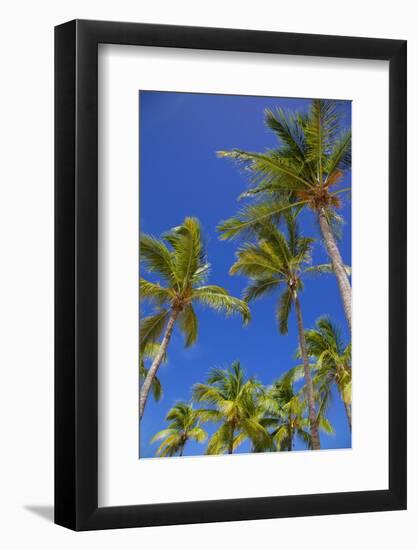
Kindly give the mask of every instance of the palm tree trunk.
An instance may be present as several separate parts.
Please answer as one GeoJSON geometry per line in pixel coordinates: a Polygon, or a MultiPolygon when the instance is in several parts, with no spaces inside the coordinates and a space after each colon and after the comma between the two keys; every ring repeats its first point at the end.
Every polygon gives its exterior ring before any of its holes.
{"type": "Polygon", "coordinates": [[[232,454],[233,452],[234,434],[234,428],[232,425],[231,430],[231,434],[228,451],[228,454],[232,454]]]}
{"type": "Polygon", "coordinates": [[[161,363],[166,353],[167,349],[173,330],[177,318],[179,313],[177,310],[173,310],[167,324],[164,336],[159,348],[158,352],[155,357],[144,381],[140,392],[139,407],[140,420],[143,417],[144,410],[152,384],[161,363]]]}
{"type": "Polygon", "coordinates": [[[351,430],[351,405],[345,402],[344,401],[344,405],[346,413],[349,426],[350,432],[351,430]]]}
{"type": "Polygon", "coordinates": [[[318,214],[319,223],[328,254],[331,260],[332,266],[337,279],[346,318],[351,330],[351,287],[347,273],[337,244],[326,216],[324,209],[321,209],[318,214]]]}
{"type": "Polygon", "coordinates": [[[317,424],[313,391],[313,387],[306,345],[300,302],[296,292],[294,290],[293,294],[295,306],[300,346],[304,369],[304,374],[306,382],[307,397],[309,418],[310,428],[312,440],[312,447],[315,451],[320,449],[320,442],[317,424]]]}
{"type": "Polygon", "coordinates": [[[290,425],[289,430],[289,436],[288,451],[292,451],[293,445],[293,431],[290,425]]]}

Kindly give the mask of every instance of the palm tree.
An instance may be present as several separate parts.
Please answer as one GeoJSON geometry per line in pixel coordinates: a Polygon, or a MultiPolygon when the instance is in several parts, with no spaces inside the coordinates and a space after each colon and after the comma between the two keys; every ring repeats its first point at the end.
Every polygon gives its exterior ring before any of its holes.
{"type": "Polygon", "coordinates": [[[308,273],[329,271],[329,265],[311,266],[311,247],[313,239],[300,236],[294,213],[286,213],[287,236],[269,221],[258,227],[258,238],[256,242],[243,244],[237,251],[237,260],[230,270],[231,275],[242,274],[250,278],[250,283],[244,292],[244,300],[249,301],[254,300],[274,291],[279,287],[283,288],[277,305],[277,318],[281,334],[286,334],[288,330],[288,320],[291,309],[294,304],[296,316],[299,342],[303,362],[312,444],[312,449],[319,449],[320,445],[314,399],[313,387],[306,345],[299,293],[303,287],[303,276],[308,273]]]}
{"type": "Polygon", "coordinates": [[[204,285],[207,279],[210,267],[207,261],[201,235],[200,225],[197,219],[187,217],[180,226],[174,228],[160,239],[147,235],[140,235],[140,258],[149,273],[155,274],[162,279],[162,283],[140,279],[140,295],[142,300],[150,300],[156,307],[156,313],[142,319],[140,325],[140,350],[142,354],[149,342],[156,342],[162,337],[158,351],[154,358],[141,388],[139,412],[142,419],[145,406],[151,386],[162,360],[165,356],[176,322],[185,337],[185,345],[190,346],[196,341],[198,333],[198,321],[193,304],[198,303],[229,315],[237,313],[241,315],[245,324],[250,320],[249,308],[245,302],[230,295],[224,288],[214,285],[204,285]]]}
{"type": "Polygon", "coordinates": [[[223,239],[232,238],[240,234],[250,232],[267,219],[276,220],[288,209],[309,207],[317,217],[323,239],[337,279],[347,321],[351,328],[351,285],[335,237],[338,222],[343,221],[337,211],[341,206],[340,194],[350,191],[350,187],[341,189],[335,187],[351,167],[351,132],[340,130],[341,118],[336,108],[336,102],[331,100],[313,99],[308,115],[293,114],[285,112],[281,109],[265,111],[267,127],[275,133],[279,141],[279,147],[264,153],[258,153],[236,150],[218,152],[219,156],[230,158],[244,165],[252,176],[253,187],[243,196],[251,196],[259,199],[254,203],[240,210],[237,215],[221,223],[219,227],[223,239]]]}
{"type": "Polygon", "coordinates": [[[246,379],[239,361],[235,361],[229,369],[219,369],[215,368],[211,370],[205,384],[196,384],[193,389],[193,400],[200,403],[206,403],[212,408],[199,410],[199,416],[202,421],[220,423],[220,425],[210,439],[206,450],[206,454],[221,454],[225,453],[232,454],[234,450],[246,440],[250,440],[254,448],[258,450],[271,447],[271,439],[266,429],[262,426],[261,421],[264,412],[260,406],[260,399],[262,392],[262,386],[253,379],[246,379]]]}
{"type": "Polygon", "coordinates": [[[151,443],[160,440],[164,440],[156,452],[156,454],[162,457],[178,455],[182,456],[186,444],[190,439],[200,443],[204,442],[207,438],[207,432],[201,427],[197,411],[190,405],[183,402],[179,402],[171,408],[165,419],[169,422],[168,428],[160,431],[152,438],[151,443]]]}
{"type": "Polygon", "coordinates": [[[344,345],[338,327],[327,317],[322,317],[316,321],[316,328],[305,332],[307,351],[308,355],[315,358],[316,362],[314,379],[314,383],[318,388],[319,393],[325,397],[330,391],[332,384],[336,386],[344,405],[350,430],[351,428],[351,344],[344,345]]]}
{"type": "Polygon", "coordinates": [[[281,379],[274,382],[271,387],[267,390],[263,399],[263,406],[265,411],[265,415],[262,424],[272,430],[270,433],[277,450],[282,451],[293,451],[294,436],[300,437],[309,449],[312,445],[312,438],[308,431],[309,425],[309,420],[305,417],[306,405],[306,401],[302,399],[299,393],[295,393],[291,380],[284,375],[281,379]]]}

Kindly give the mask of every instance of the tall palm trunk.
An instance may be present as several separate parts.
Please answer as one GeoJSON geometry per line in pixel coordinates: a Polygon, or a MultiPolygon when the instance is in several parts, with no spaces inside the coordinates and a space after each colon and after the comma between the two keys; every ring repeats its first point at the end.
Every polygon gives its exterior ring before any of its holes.
{"type": "Polygon", "coordinates": [[[296,291],[293,291],[293,295],[295,306],[301,353],[304,369],[304,374],[306,382],[307,397],[308,407],[309,419],[313,450],[320,450],[320,442],[317,424],[314,399],[313,388],[309,363],[305,338],[300,302],[296,291]]]}
{"type": "Polygon", "coordinates": [[[231,430],[231,436],[230,438],[228,450],[228,454],[232,454],[233,453],[234,435],[235,428],[234,427],[232,423],[231,430]]]}
{"type": "Polygon", "coordinates": [[[164,336],[159,348],[158,352],[155,357],[144,381],[140,392],[139,407],[140,420],[142,418],[152,383],[155,377],[161,363],[166,353],[167,349],[179,311],[174,309],[168,321],[164,336]]]}
{"type": "Polygon", "coordinates": [[[325,211],[322,207],[318,214],[318,218],[321,231],[329,257],[330,257],[333,269],[336,276],[343,304],[345,315],[349,325],[350,330],[351,328],[351,287],[339,249],[328,221],[326,215],[325,211]]]}
{"type": "Polygon", "coordinates": [[[289,440],[288,445],[288,451],[292,451],[293,445],[293,430],[290,424],[289,428],[289,432],[288,436],[289,440]]]}
{"type": "Polygon", "coordinates": [[[344,400],[344,405],[348,422],[350,431],[351,431],[351,405],[347,403],[344,400]]]}

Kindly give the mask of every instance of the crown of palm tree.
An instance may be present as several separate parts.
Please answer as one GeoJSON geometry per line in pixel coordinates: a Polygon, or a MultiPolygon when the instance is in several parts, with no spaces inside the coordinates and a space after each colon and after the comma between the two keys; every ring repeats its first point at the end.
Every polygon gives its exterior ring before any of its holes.
{"type": "Polygon", "coordinates": [[[250,318],[249,308],[243,301],[231,296],[224,288],[214,285],[204,285],[209,275],[210,266],[207,260],[202,241],[200,225],[196,218],[186,218],[181,226],[174,228],[160,239],[147,235],[140,235],[140,258],[147,271],[160,278],[160,282],[153,282],[140,278],[140,295],[142,300],[150,300],[157,308],[157,312],[153,315],[141,319],[140,328],[140,343],[142,351],[148,342],[155,342],[161,337],[169,317],[170,311],[175,310],[178,315],[179,326],[185,337],[186,346],[190,346],[196,341],[198,333],[198,322],[193,303],[198,303],[229,315],[240,314],[246,324],[250,318]]]}
{"type": "Polygon", "coordinates": [[[335,102],[330,100],[314,99],[308,115],[292,114],[279,109],[265,111],[266,125],[277,137],[279,141],[278,148],[262,153],[249,152],[240,150],[222,151],[218,152],[219,156],[231,159],[243,165],[250,178],[252,186],[243,196],[258,197],[258,201],[240,210],[237,215],[221,223],[219,229],[223,239],[233,238],[240,234],[251,233],[266,220],[277,221],[286,209],[309,207],[315,211],[324,209],[329,222],[333,224],[341,220],[335,210],[341,206],[340,194],[351,190],[337,188],[344,174],[351,167],[351,132],[340,130],[340,116],[337,111],[335,102]]]}
{"type": "Polygon", "coordinates": [[[294,213],[287,213],[285,217],[287,230],[287,236],[271,223],[265,222],[257,229],[258,239],[253,243],[245,243],[237,250],[236,261],[230,269],[230,274],[241,274],[246,276],[251,280],[244,292],[244,300],[250,301],[261,297],[275,290],[281,285],[285,286],[281,294],[277,308],[277,316],[280,332],[284,334],[288,331],[288,319],[293,302],[294,291],[297,292],[303,288],[302,275],[314,273],[325,273],[331,271],[331,264],[326,264],[311,266],[311,247],[314,240],[300,235],[294,213]]]}
{"type": "Polygon", "coordinates": [[[291,380],[284,375],[281,379],[276,381],[268,388],[263,397],[262,404],[265,411],[265,415],[262,424],[272,430],[269,432],[277,450],[292,450],[294,436],[297,435],[310,449],[312,444],[309,430],[309,422],[306,416],[307,404],[301,393],[295,393],[291,380]]]}
{"type": "Polygon", "coordinates": [[[271,447],[270,435],[260,422],[263,412],[259,405],[259,401],[262,390],[261,385],[253,379],[246,379],[239,361],[235,361],[229,369],[219,369],[215,368],[210,371],[206,384],[196,384],[193,389],[193,399],[197,402],[207,403],[212,408],[199,410],[199,416],[202,421],[220,422],[220,426],[210,439],[206,450],[206,454],[220,454],[233,451],[248,438],[255,447],[271,447]]]}
{"type": "Polygon", "coordinates": [[[168,428],[160,431],[152,438],[151,442],[163,440],[156,452],[156,454],[162,457],[171,456],[178,454],[182,455],[185,445],[189,440],[193,440],[199,443],[203,443],[207,438],[207,433],[200,425],[198,413],[191,405],[183,402],[179,402],[170,409],[165,419],[169,422],[168,428]]]}

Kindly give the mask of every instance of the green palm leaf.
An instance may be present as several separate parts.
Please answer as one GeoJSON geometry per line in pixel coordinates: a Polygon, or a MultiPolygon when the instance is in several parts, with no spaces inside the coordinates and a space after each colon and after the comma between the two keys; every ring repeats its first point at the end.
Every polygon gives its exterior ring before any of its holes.
{"type": "Polygon", "coordinates": [[[296,116],[289,112],[286,112],[282,109],[276,109],[275,112],[269,109],[265,109],[265,122],[269,129],[273,131],[281,141],[284,144],[288,147],[292,154],[292,156],[302,163],[305,158],[307,145],[300,117],[296,116]]]}
{"type": "Polygon", "coordinates": [[[201,231],[199,223],[196,218],[185,218],[182,225],[172,229],[165,237],[172,247],[174,251],[173,258],[174,271],[177,280],[180,281],[183,288],[190,284],[197,270],[206,264],[204,250],[201,237],[201,231]]]}
{"type": "Polygon", "coordinates": [[[272,244],[268,251],[268,246],[265,241],[259,241],[257,244],[247,243],[243,245],[238,249],[236,262],[232,266],[230,270],[230,275],[241,274],[251,278],[259,278],[264,279],[279,275],[285,278],[285,273],[286,267],[272,251],[272,244]]]}
{"type": "Polygon", "coordinates": [[[153,283],[141,278],[139,283],[140,293],[140,299],[146,299],[155,303],[159,306],[163,305],[170,301],[173,297],[173,293],[167,288],[163,287],[157,283],[153,283]]]}
{"type": "Polygon", "coordinates": [[[194,440],[199,443],[203,443],[206,441],[207,437],[207,433],[203,428],[199,427],[196,427],[189,430],[188,434],[189,438],[194,440]]]}
{"type": "Polygon", "coordinates": [[[211,437],[208,443],[206,451],[206,455],[216,455],[225,453],[230,443],[230,440],[232,436],[230,425],[226,424],[222,424],[214,433],[211,437]]]}
{"type": "MultiPolygon", "coordinates": [[[[276,278],[272,277],[261,277],[251,281],[249,285],[245,288],[243,296],[245,301],[251,301],[262,297],[269,293],[273,292],[276,289],[280,282],[280,280],[276,278]]],[[[281,280],[284,281],[284,279],[281,280]]]]}
{"type": "Polygon", "coordinates": [[[290,290],[286,289],[287,290],[283,291],[279,299],[277,310],[277,319],[279,327],[280,334],[287,334],[288,330],[288,321],[291,309],[293,303],[293,299],[290,290]]]}
{"type": "Polygon", "coordinates": [[[307,160],[317,162],[318,170],[318,181],[322,183],[323,165],[327,155],[331,146],[332,141],[337,135],[339,131],[339,117],[335,109],[335,105],[334,101],[322,99],[313,99],[310,116],[306,120],[304,128],[307,145],[307,160]]]}
{"type": "Polygon", "coordinates": [[[219,151],[218,156],[222,158],[229,158],[247,166],[254,175],[255,181],[259,181],[271,183],[285,191],[291,191],[304,189],[312,187],[310,183],[300,175],[302,165],[296,164],[292,159],[282,158],[282,156],[274,154],[272,151],[267,154],[262,154],[244,151],[235,149],[231,151],[219,151]]]}
{"type": "Polygon", "coordinates": [[[191,405],[183,402],[178,402],[167,413],[166,419],[169,423],[168,428],[162,430],[153,436],[151,443],[161,440],[163,440],[156,452],[156,455],[163,456],[167,456],[182,455],[186,444],[189,440],[193,440],[199,443],[203,443],[207,438],[207,433],[200,425],[200,420],[198,415],[191,405]]]}
{"type": "Polygon", "coordinates": [[[334,173],[337,170],[343,171],[351,167],[351,132],[350,130],[343,133],[333,145],[333,149],[327,158],[326,158],[324,167],[327,174],[327,179],[329,179],[334,173]]]}
{"type": "Polygon", "coordinates": [[[185,337],[185,346],[188,347],[192,345],[196,342],[198,335],[198,319],[194,310],[194,309],[190,303],[184,310],[180,315],[178,319],[180,329],[183,333],[185,337]]]}
{"type": "Polygon", "coordinates": [[[171,284],[176,282],[174,276],[173,266],[171,254],[167,247],[158,239],[150,235],[146,235],[142,234],[140,237],[140,259],[145,264],[145,268],[150,272],[157,273],[165,279],[165,281],[171,284]]]}
{"type": "Polygon", "coordinates": [[[224,312],[227,317],[238,313],[242,318],[245,325],[250,321],[250,311],[248,305],[244,301],[229,295],[224,289],[220,289],[217,287],[211,287],[208,286],[195,289],[192,296],[195,301],[210,308],[220,312],[224,312]]]}
{"type": "Polygon", "coordinates": [[[167,310],[162,310],[154,315],[142,318],[140,321],[140,336],[139,334],[140,349],[143,350],[149,343],[153,343],[160,338],[163,332],[168,319],[169,311],[167,310]]]}
{"type": "Polygon", "coordinates": [[[237,237],[251,237],[257,234],[262,227],[266,222],[279,223],[283,213],[302,205],[307,204],[307,200],[298,201],[289,203],[280,199],[269,199],[263,202],[249,205],[239,210],[236,216],[232,217],[227,220],[220,222],[218,229],[220,233],[220,239],[224,240],[229,239],[233,239],[237,237]]]}

